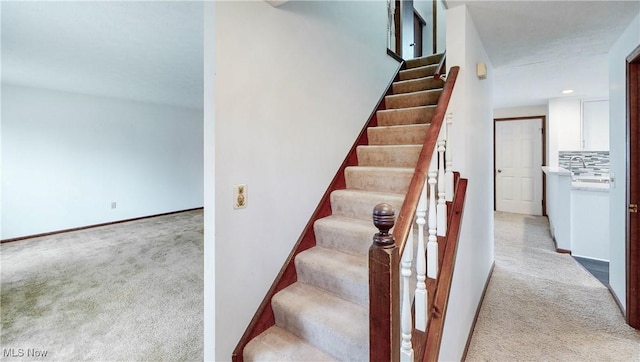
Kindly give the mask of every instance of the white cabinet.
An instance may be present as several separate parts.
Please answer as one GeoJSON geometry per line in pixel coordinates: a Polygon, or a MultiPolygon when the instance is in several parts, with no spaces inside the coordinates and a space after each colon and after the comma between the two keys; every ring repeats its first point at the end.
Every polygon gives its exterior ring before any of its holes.
{"type": "Polygon", "coordinates": [[[550,224],[550,228],[551,234],[556,244],[557,251],[567,251],[571,250],[570,226],[571,226],[570,209],[570,197],[571,179],[570,174],[567,170],[557,167],[543,167],[543,170],[547,176],[546,181],[546,209],[550,224]]]}
{"type": "Polygon", "coordinates": [[[601,190],[575,189],[571,189],[571,244],[572,255],[587,258],[609,261],[609,194],[608,190],[601,190]]]}
{"type": "Polygon", "coordinates": [[[609,193],[608,184],[596,183],[572,182],[570,173],[565,169],[557,167],[542,167],[547,176],[546,197],[547,212],[550,224],[550,231],[556,243],[557,251],[571,251],[572,255],[587,258],[609,261],[609,193]]]}

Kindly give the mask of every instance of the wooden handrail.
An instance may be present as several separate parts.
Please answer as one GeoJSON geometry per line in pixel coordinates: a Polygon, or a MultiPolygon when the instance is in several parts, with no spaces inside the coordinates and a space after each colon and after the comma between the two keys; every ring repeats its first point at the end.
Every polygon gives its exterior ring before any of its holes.
{"type": "Polygon", "coordinates": [[[422,360],[425,362],[437,362],[442,340],[442,335],[447,309],[448,301],[450,293],[455,265],[458,242],[464,207],[468,179],[459,179],[453,202],[453,211],[442,264],[442,269],[438,279],[436,291],[432,307],[431,307],[429,320],[426,333],[426,346],[424,356],[422,360]]]}
{"type": "Polygon", "coordinates": [[[446,51],[445,51],[437,67],[433,77],[437,80],[437,79],[441,79],[441,77],[446,71],[446,51]]]}
{"type": "Polygon", "coordinates": [[[411,181],[393,232],[398,250],[398,254],[402,255],[408,235],[415,217],[415,213],[421,194],[423,186],[426,180],[429,167],[448,105],[450,100],[459,70],[459,66],[454,66],[450,70],[431,122],[427,136],[425,140],[411,181]]]}

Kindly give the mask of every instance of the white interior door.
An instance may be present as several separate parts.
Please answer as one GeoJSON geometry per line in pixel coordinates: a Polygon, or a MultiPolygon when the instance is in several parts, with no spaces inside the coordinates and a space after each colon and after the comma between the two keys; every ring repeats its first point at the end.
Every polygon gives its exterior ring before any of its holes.
{"type": "Polygon", "coordinates": [[[496,140],[495,170],[496,190],[496,210],[506,212],[537,215],[542,215],[542,118],[536,119],[512,120],[503,120],[496,122],[495,132],[496,140]]]}

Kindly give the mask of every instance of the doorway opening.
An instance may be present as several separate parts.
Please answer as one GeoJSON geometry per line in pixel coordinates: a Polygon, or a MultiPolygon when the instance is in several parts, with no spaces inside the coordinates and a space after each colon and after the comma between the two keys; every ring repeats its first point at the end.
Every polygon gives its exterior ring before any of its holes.
{"type": "Polygon", "coordinates": [[[414,58],[418,58],[423,56],[423,41],[424,31],[426,24],[426,22],[414,8],[414,58]]]}
{"type": "Polygon", "coordinates": [[[627,158],[626,202],[628,209],[626,220],[626,279],[627,283],[626,290],[626,315],[627,323],[634,328],[640,329],[640,214],[638,208],[640,201],[640,102],[639,94],[640,90],[640,45],[627,58],[627,158]]]}
{"type": "Polygon", "coordinates": [[[545,165],[545,124],[546,116],[531,116],[527,117],[494,118],[494,211],[500,211],[536,215],[546,215],[545,197],[546,185],[541,168],[545,165]]]}

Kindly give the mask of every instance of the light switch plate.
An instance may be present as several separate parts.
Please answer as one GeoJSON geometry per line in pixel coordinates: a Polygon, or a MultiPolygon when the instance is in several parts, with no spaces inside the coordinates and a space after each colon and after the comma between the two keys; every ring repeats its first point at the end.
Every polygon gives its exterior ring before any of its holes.
{"type": "Polygon", "coordinates": [[[245,208],[247,207],[248,199],[248,189],[246,184],[238,184],[234,186],[234,209],[240,209],[245,208]]]}

